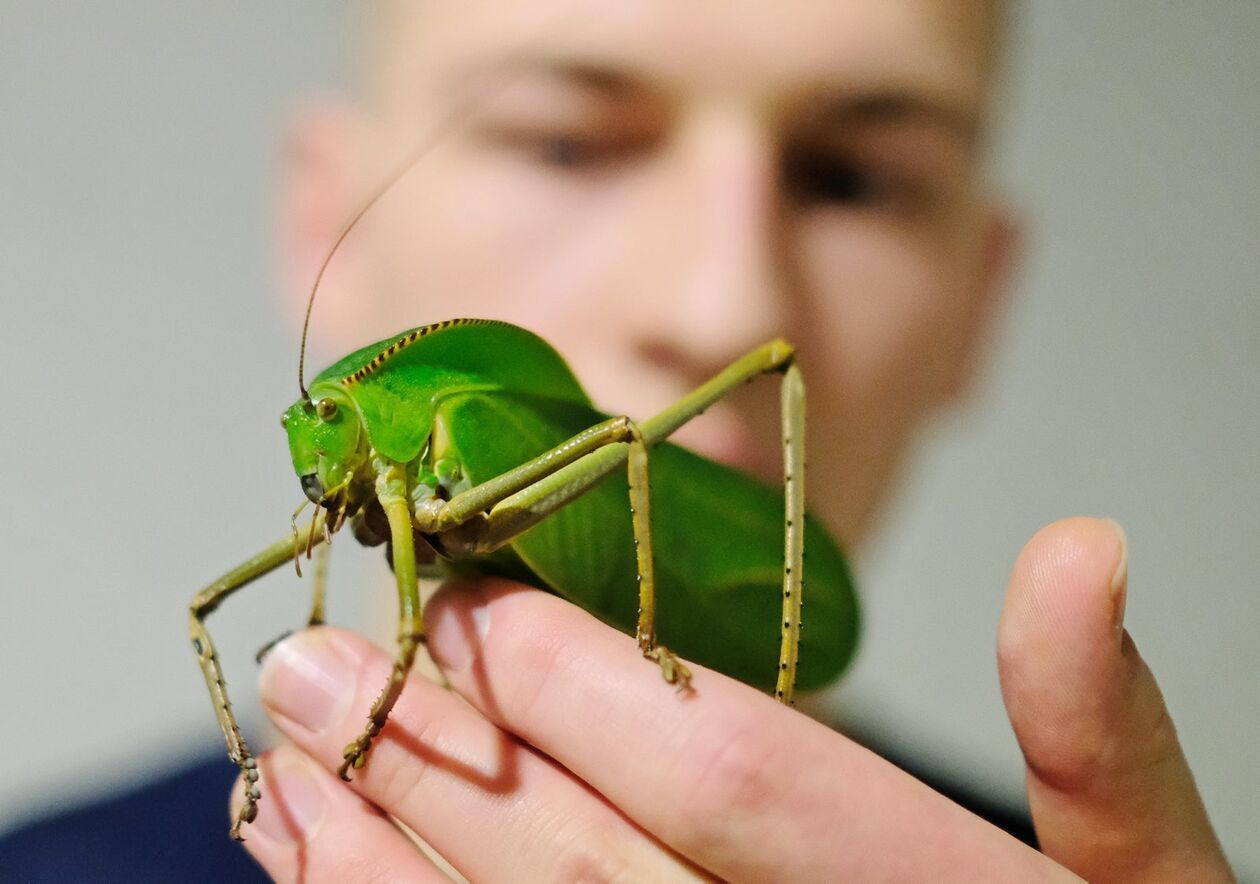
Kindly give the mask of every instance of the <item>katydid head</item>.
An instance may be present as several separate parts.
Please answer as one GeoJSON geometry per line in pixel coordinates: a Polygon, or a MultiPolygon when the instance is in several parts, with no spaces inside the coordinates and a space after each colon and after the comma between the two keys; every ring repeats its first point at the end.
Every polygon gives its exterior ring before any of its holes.
{"type": "Polygon", "coordinates": [[[286,431],[295,471],[300,478],[304,493],[312,502],[330,509],[339,509],[348,504],[353,511],[362,496],[355,479],[367,462],[366,435],[363,431],[360,417],[349,396],[339,389],[317,389],[311,398],[300,399],[284,412],[281,421],[286,431]]]}

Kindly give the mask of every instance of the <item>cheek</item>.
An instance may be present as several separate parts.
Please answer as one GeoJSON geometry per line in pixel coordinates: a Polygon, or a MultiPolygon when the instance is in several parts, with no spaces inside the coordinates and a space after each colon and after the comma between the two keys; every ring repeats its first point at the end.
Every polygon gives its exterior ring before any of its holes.
{"type": "Polygon", "coordinates": [[[948,387],[949,363],[964,322],[962,255],[956,244],[917,230],[869,221],[822,222],[804,230],[801,240],[805,295],[815,328],[824,329],[831,341],[820,350],[829,355],[825,373],[841,395],[888,408],[923,409],[936,402],[948,387]]]}

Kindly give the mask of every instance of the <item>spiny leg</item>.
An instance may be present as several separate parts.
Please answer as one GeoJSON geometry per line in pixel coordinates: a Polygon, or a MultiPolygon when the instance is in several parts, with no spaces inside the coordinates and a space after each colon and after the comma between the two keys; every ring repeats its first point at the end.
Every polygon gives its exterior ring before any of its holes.
{"type": "Polygon", "coordinates": [[[632,436],[629,446],[627,465],[631,518],[636,556],[639,605],[636,638],[643,655],[658,664],[666,681],[678,685],[680,690],[689,687],[691,672],[666,646],[657,644],[655,630],[655,585],[651,530],[649,464],[647,447],[642,433],[638,427],[632,424],[632,436]]]}
{"type": "Polygon", "coordinates": [[[784,563],[781,645],[775,697],[783,703],[792,706],[798,663],[804,579],[803,568],[805,516],[805,388],[799,368],[794,362],[785,371],[781,387],[781,403],[784,468],[785,518],[784,563]]]}
{"type": "Polygon", "coordinates": [[[233,714],[217,652],[204,621],[227,597],[254,580],[289,562],[297,549],[309,542],[309,536],[321,530],[321,517],[317,516],[306,529],[307,535],[301,538],[292,534],[273,544],[198,592],[190,602],[189,623],[190,639],[198,659],[231,760],[240,768],[245,782],[245,800],[231,828],[231,837],[241,841],[240,826],[254,820],[260,795],[257,785],[258,775],[257,766],[233,714]]]}
{"type": "Polygon", "coordinates": [[[804,484],[804,385],[792,345],[780,338],[752,350],[671,406],[641,425],[649,445],[671,434],[682,424],[701,413],[741,384],[760,374],[779,372],[784,374],[781,396],[785,477],[785,549],[781,641],[775,696],[783,703],[791,705],[797,671],[803,584],[804,484]]]}
{"type": "Polygon", "coordinates": [[[423,617],[417,579],[412,522],[405,469],[399,465],[378,459],[374,460],[377,497],[389,521],[393,553],[393,565],[399,597],[399,622],[398,651],[388,682],[371,707],[366,728],[356,740],[346,746],[338,773],[343,780],[349,780],[349,770],[362,767],[374,739],[381,731],[404,686],[406,677],[413,665],[418,646],[424,639],[423,617]]]}

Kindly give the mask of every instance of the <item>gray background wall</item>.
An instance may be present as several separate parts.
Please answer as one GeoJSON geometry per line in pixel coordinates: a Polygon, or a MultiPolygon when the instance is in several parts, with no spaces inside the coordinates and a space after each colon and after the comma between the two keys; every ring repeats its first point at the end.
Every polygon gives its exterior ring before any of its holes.
{"type": "MultiPolygon", "coordinates": [[[[233,4],[229,13],[187,3],[5,3],[0,6],[0,364],[5,383],[0,428],[0,716],[1,828],[46,806],[148,778],[217,743],[216,730],[184,638],[185,602],[195,586],[283,531],[297,496],[275,417],[292,396],[295,336],[270,293],[268,212],[278,128],[294,98],[338,82],[347,12],[332,1],[233,4]]],[[[1034,240],[988,383],[970,410],[938,428],[863,566],[869,628],[861,661],[833,703],[908,752],[1016,800],[1023,774],[998,696],[992,641],[1008,568],[1022,541],[1044,522],[1071,513],[1109,513],[1128,527],[1132,552],[1128,624],[1161,682],[1221,837],[1240,869],[1259,870],[1260,597],[1260,425],[1260,4],[1207,0],[1190,4],[1025,0],[1017,23],[1007,117],[999,138],[998,169],[1029,218],[1034,240]]],[[[292,577],[276,577],[218,619],[238,706],[259,732],[250,652],[301,616],[305,591],[292,577]]],[[[375,556],[344,554],[334,564],[333,617],[364,626],[369,597],[388,598],[375,556]]]]}

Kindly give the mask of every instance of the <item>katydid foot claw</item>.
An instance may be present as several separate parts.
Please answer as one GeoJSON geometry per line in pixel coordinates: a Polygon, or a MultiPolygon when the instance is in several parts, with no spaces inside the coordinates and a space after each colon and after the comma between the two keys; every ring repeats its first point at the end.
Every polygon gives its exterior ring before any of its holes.
{"type": "Polygon", "coordinates": [[[257,783],[259,775],[256,761],[252,756],[246,758],[240,763],[240,767],[244,784],[244,801],[236,816],[230,831],[231,838],[241,843],[245,840],[240,830],[243,824],[252,823],[257,815],[257,802],[261,796],[257,783]]]}
{"type": "Polygon", "coordinates": [[[687,666],[669,649],[661,645],[643,651],[646,658],[655,662],[659,665],[664,679],[668,684],[676,684],[680,692],[690,688],[691,673],[687,666]]]}
{"type": "Polygon", "coordinates": [[[343,761],[338,770],[338,776],[344,781],[351,781],[350,771],[361,769],[366,761],[366,755],[371,746],[372,741],[379,729],[370,725],[368,730],[355,741],[347,745],[343,752],[343,761]]]}

